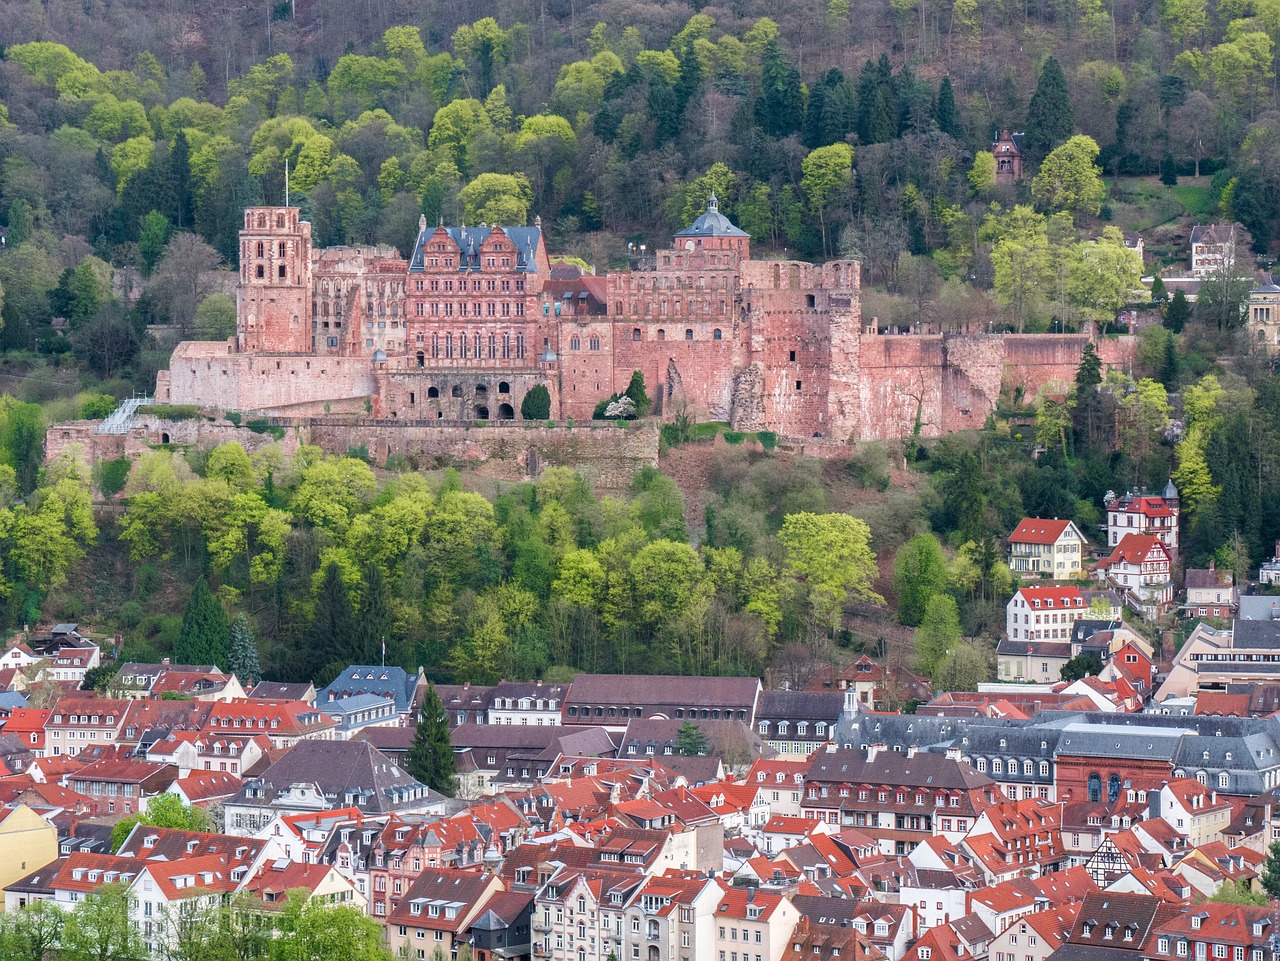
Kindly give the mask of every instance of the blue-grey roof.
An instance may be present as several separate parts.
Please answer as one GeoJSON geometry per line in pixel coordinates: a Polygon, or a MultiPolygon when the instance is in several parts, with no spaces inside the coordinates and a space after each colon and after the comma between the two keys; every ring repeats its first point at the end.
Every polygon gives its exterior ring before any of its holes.
{"type": "Polygon", "coordinates": [[[1239,598],[1239,608],[1236,623],[1237,628],[1241,621],[1252,620],[1269,621],[1273,619],[1280,619],[1280,597],[1269,595],[1244,595],[1239,598]]]}
{"type": "MultiPolygon", "coordinates": [[[[480,250],[495,228],[487,226],[475,227],[442,227],[457,246],[460,252],[457,270],[465,272],[483,271],[480,250]]],[[[538,273],[536,254],[542,239],[541,226],[526,227],[500,226],[503,232],[516,249],[515,271],[531,273],[538,273]]],[[[434,235],[434,231],[421,226],[409,264],[409,271],[420,271],[424,269],[423,247],[434,235]]],[[[500,268],[505,271],[512,268],[500,268]]]]}
{"type": "Polygon", "coordinates": [[[713,192],[708,201],[706,212],[696,219],[693,224],[676,234],[676,238],[687,237],[691,238],[704,237],[749,237],[750,235],[733,224],[729,219],[719,212],[718,201],[713,192]]]}
{"type": "Polygon", "coordinates": [[[410,710],[419,677],[397,666],[352,665],[340,672],[330,684],[317,693],[316,708],[325,711],[332,702],[362,694],[371,694],[394,699],[397,713],[404,714],[410,710]]]}
{"type": "Polygon", "coordinates": [[[0,710],[11,710],[25,707],[27,699],[24,693],[13,691],[15,692],[0,692],[0,710]]]}
{"type": "Polygon", "coordinates": [[[1059,756],[1085,756],[1162,759],[1188,777],[1204,772],[1214,786],[1220,774],[1228,774],[1230,794],[1260,793],[1266,789],[1266,773],[1280,768],[1280,723],[1274,718],[1198,717],[1148,714],[1138,715],[1065,711],[1041,711],[1031,720],[938,717],[911,715],[880,715],[860,711],[839,724],[837,742],[856,748],[882,743],[892,752],[905,753],[909,747],[937,753],[954,747],[975,760],[980,756],[1054,761],[1059,756]]]}

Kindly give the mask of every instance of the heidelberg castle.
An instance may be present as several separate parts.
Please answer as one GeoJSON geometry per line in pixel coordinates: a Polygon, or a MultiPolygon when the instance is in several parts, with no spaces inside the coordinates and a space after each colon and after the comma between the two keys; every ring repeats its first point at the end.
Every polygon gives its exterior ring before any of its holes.
{"type": "MultiPolygon", "coordinates": [[[[882,335],[862,325],[859,263],[846,260],[822,264],[752,259],[749,236],[720,212],[713,194],[702,217],[675,235],[672,246],[605,276],[579,275],[575,268],[552,267],[540,224],[532,227],[428,227],[424,218],[408,262],[389,247],[312,248],[310,226],[293,206],[247,208],[240,237],[237,333],[233,341],[181,343],[156,383],[159,402],[303,418],[328,415],[418,426],[519,418],[523,396],[537,384],[550,390],[552,420],[589,420],[600,399],[625,391],[634,371],[641,371],[660,416],[682,398],[700,419],[728,421],[736,430],[773,430],[786,437],[837,440],[898,439],[911,433],[919,416],[923,437],[981,427],[1004,389],[1031,399],[1042,389],[1062,391],[1075,375],[1085,335],[882,335]]],[[[1100,342],[1104,365],[1126,367],[1133,356],[1130,337],[1100,342]]]]}

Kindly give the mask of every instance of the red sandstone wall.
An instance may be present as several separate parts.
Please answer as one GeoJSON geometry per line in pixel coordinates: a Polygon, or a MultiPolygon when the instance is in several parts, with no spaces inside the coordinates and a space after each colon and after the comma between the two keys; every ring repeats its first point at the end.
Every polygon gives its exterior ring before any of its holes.
{"type": "Polygon", "coordinates": [[[230,345],[191,342],[179,344],[170,361],[168,392],[170,404],[192,404],[217,409],[246,411],[282,409],[298,405],[321,405],[325,402],[373,396],[377,390],[370,359],[359,357],[319,357],[308,355],[274,356],[230,353],[230,345]]]}
{"type": "MultiPolygon", "coordinates": [[[[959,430],[981,428],[987,415],[995,410],[1001,391],[1022,388],[1023,397],[1030,401],[1042,391],[1066,391],[1073,380],[1088,338],[1083,335],[925,335],[883,336],[868,333],[860,340],[858,382],[861,411],[859,423],[849,436],[859,439],[892,439],[910,435],[919,403],[922,435],[932,437],[959,430]]],[[[1106,367],[1131,368],[1135,343],[1131,336],[1103,340],[1098,349],[1106,367]]]]}

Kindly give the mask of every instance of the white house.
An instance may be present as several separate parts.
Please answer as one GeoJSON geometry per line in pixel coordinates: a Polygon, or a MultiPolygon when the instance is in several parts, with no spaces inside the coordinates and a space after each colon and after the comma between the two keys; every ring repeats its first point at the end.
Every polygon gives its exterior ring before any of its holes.
{"type": "Polygon", "coordinates": [[[1154,617],[1173,600],[1170,551],[1158,536],[1128,533],[1114,548],[1111,555],[1098,563],[1096,573],[1098,578],[1111,583],[1125,592],[1128,601],[1149,617],[1154,617]]]}

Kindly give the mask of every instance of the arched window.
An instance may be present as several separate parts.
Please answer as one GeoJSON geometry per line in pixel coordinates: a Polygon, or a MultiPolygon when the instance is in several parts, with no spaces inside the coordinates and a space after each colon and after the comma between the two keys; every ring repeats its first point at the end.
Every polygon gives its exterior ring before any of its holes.
{"type": "Polygon", "coordinates": [[[657,334],[657,338],[660,342],[665,340],[665,329],[658,329],[657,334]]]}
{"type": "Polygon", "coordinates": [[[501,394],[506,394],[510,393],[510,386],[508,382],[504,381],[500,381],[498,385],[498,392],[501,394]]]}
{"type": "Polygon", "coordinates": [[[576,351],[580,349],[580,341],[579,336],[575,335],[570,338],[570,350],[576,351]]]}
{"type": "Polygon", "coordinates": [[[1088,779],[1088,800],[1092,802],[1097,802],[1101,800],[1101,778],[1098,773],[1094,772],[1089,774],[1088,779]]]}
{"type": "Polygon", "coordinates": [[[1230,787],[1230,775],[1225,772],[1219,773],[1218,784],[1219,788],[1226,789],[1230,787]]]}
{"type": "Polygon", "coordinates": [[[285,227],[285,218],[283,214],[278,214],[276,220],[276,224],[277,228],[282,229],[285,227]]]}
{"type": "Polygon", "coordinates": [[[684,333],[684,339],[687,341],[692,341],[694,338],[694,331],[691,329],[686,329],[684,333]]]}
{"type": "Polygon", "coordinates": [[[451,389],[451,397],[456,398],[462,398],[462,389],[460,385],[453,385],[451,389]]]}
{"type": "Polygon", "coordinates": [[[1108,802],[1113,803],[1118,799],[1121,787],[1121,780],[1118,774],[1112,773],[1108,779],[1108,802]]]}
{"type": "Polygon", "coordinates": [[[723,336],[721,328],[715,328],[713,331],[713,341],[721,341],[723,336]]]}
{"type": "Polygon", "coordinates": [[[439,398],[439,389],[433,386],[428,388],[427,395],[428,399],[435,399],[439,398]]]}
{"type": "Polygon", "coordinates": [[[642,340],[642,333],[640,328],[633,328],[632,335],[632,342],[638,342],[642,340]]]}

